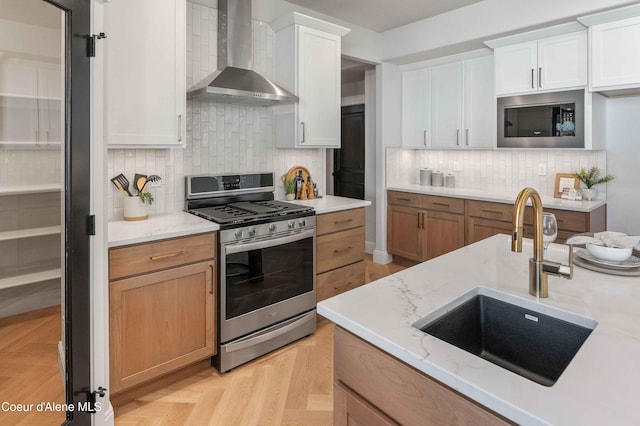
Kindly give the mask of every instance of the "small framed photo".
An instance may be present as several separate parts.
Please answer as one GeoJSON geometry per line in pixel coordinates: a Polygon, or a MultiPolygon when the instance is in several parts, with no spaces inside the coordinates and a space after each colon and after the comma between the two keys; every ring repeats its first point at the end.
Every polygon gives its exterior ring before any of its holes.
{"type": "Polygon", "coordinates": [[[564,198],[569,199],[571,191],[575,194],[575,189],[579,189],[579,179],[572,174],[562,173],[557,173],[555,182],[554,197],[557,198],[564,198]]]}

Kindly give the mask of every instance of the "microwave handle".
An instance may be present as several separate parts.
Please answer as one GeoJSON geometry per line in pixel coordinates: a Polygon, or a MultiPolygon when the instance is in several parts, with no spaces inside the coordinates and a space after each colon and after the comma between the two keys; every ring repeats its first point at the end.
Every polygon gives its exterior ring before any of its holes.
{"type": "Polygon", "coordinates": [[[315,229],[309,229],[302,232],[284,236],[279,238],[272,238],[256,242],[244,243],[224,246],[224,250],[226,255],[242,252],[261,249],[299,241],[307,238],[311,238],[315,236],[315,229]]]}

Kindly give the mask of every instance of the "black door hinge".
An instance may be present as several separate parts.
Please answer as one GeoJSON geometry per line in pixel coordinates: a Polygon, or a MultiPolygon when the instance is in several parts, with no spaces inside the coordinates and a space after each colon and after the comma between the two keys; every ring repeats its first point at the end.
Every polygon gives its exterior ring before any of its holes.
{"type": "Polygon", "coordinates": [[[103,39],[107,37],[102,31],[100,34],[87,36],[87,56],[90,57],[95,57],[95,43],[96,39],[103,39]]]}
{"type": "Polygon", "coordinates": [[[101,386],[97,390],[93,391],[87,391],[87,404],[86,411],[90,413],[95,413],[102,410],[101,403],[96,403],[96,394],[103,398],[106,394],[107,389],[101,386]]]}
{"type": "Polygon", "coordinates": [[[96,231],[95,226],[95,215],[91,215],[87,216],[87,234],[90,235],[95,235],[96,231]]]}

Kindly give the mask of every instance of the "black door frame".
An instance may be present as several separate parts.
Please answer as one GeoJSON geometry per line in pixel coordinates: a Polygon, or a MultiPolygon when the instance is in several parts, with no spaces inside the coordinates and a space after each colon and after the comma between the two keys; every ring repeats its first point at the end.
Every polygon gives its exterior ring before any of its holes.
{"type": "Polygon", "coordinates": [[[90,164],[91,144],[90,121],[91,116],[90,81],[90,59],[87,54],[87,43],[91,28],[91,0],[43,0],[66,12],[65,45],[65,174],[65,234],[65,295],[65,393],[66,403],[73,406],[73,410],[67,410],[64,425],[91,425],[91,414],[85,409],[91,387],[90,318],[91,310],[90,287],[90,240],[87,227],[90,210],[90,164]]]}

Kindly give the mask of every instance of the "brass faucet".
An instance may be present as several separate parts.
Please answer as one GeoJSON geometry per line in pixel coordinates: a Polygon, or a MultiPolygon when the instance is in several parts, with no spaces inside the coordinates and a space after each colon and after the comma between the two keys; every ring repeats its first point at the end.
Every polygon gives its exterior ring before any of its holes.
{"type": "Polygon", "coordinates": [[[548,261],[543,259],[544,251],[542,222],[543,216],[543,208],[541,199],[537,191],[533,188],[527,187],[522,190],[517,197],[514,205],[513,216],[513,228],[512,245],[511,250],[515,252],[522,252],[522,242],[523,232],[524,212],[527,200],[531,198],[534,216],[533,231],[534,229],[534,240],[533,257],[529,261],[529,293],[534,296],[544,298],[548,298],[548,286],[547,275],[560,276],[571,280],[573,272],[573,247],[569,245],[569,264],[565,265],[555,262],[548,261]]]}

